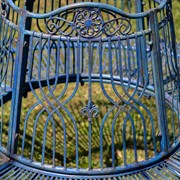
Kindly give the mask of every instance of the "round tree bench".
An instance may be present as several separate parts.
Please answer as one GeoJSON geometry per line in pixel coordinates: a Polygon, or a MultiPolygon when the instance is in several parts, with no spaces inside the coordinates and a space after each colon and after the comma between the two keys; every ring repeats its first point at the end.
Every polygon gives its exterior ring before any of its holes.
{"type": "Polygon", "coordinates": [[[180,58],[179,47],[176,43],[171,0],[93,0],[89,1],[83,0],[30,0],[26,1],[16,0],[1,0],[0,13],[0,143],[0,179],[39,179],[84,180],[97,179],[101,180],[132,179],[180,179],[180,58]]]}

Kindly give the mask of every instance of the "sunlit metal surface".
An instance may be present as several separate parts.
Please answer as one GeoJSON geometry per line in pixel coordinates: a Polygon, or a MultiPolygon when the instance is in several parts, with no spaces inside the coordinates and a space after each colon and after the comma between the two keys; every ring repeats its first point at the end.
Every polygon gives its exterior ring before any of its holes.
{"type": "Polygon", "coordinates": [[[121,0],[117,1],[105,0],[80,1],[72,0],[63,1],[59,0],[35,0],[23,1],[1,0],[0,13],[0,127],[0,179],[115,179],[178,179],[180,175],[180,155],[179,151],[180,137],[180,59],[179,46],[176,45],[171,1],[165,0],[121,0]]]}

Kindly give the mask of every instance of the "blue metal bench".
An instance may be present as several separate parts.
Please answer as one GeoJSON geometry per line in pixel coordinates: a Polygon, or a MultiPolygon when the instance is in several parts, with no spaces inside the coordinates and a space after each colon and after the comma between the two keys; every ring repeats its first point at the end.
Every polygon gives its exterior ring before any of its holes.
{"type": "Polygon", "coordinates": [[[87,180],[151,179],[180,179],[180,173],[180,79],[180,60],[179,45],[176,45],[171,0],[113,0],[93,0],[89,1],[71,0],[64,1],[60,0],[31,0],[27,1],[15,0],[1,0],[0,13],[0,143],[0,179],[36,179],[87,180]]]}

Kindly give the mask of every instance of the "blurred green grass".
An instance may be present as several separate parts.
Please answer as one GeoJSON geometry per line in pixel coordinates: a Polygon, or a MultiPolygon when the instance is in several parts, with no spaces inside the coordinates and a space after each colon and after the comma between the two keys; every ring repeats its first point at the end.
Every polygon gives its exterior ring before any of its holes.
{"type": "Polygon", "coordinates": [[[173,13],[175,28],[177,40],[177,42],[180,42],[180,0],[172,0],[173,8],[173,13]]]}

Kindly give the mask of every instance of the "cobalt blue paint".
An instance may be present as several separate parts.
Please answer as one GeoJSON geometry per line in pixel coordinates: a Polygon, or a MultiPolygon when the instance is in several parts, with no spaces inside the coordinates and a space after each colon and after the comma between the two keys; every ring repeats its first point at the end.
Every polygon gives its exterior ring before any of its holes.
{"type": "Polygon", "coordinates": [[[0,11],[0,141],[0,179],[81,179],[111,179],[115,180],[122,179],[146,179],[169,178],[176,179],[180,178],[179,166],[180,162],[180,97],[180,57],[174,30],[171,0],[121,0],[117,1],[103,0],[82,1],[36,0],[23,1],[19,0],[1,0],[0,11]]]}

